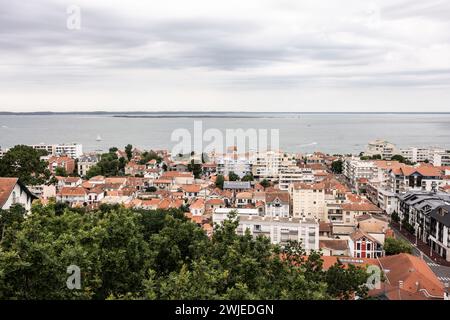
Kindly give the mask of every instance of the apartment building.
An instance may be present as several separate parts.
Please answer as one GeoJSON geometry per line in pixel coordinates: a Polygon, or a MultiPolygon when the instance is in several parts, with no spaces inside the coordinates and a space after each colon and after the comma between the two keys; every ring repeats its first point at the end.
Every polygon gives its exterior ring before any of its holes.
{"type": "Polygon", "coordinates": [[[442,151],[435,153],[430,161],[434,166],[450,166],[450,150],[442,150],[442,151]]]}
{"type": "Polygon", "coordinates": [[[237,211],[239,219],[239,225],[236,231],[238,235],[244,235],[247,229],[253,237],[264,236],[268,237],[273,244],[278,244],[283,245],[290,241],[296,241],[300,242],[303,248],[308,252],[319,249],[319,224],[312,219],[289,217],[282,217],[260,216],[257,209],[232,209],[223,208],[221,209],[216,209],[213,214],[213,223],[221,224],[227,218],[227,214],[234,210],[237,211]]]}
{"type": "Polygon", "coordinates": [[[222,157],[217,158],[216,164],[217,166],[217,173],[221,175],[228,176],[230,172],[234,172],[236,174],[241,178],[247,174],[252,172],[252,166],[248,157],[244,155],[230,154],[232,155],[226,155],[222,157]]]}
{"type": "Polygon", "coordinates": [[[315,180],[315,176],[311,168],[301,168],[296,166],[294,167],[286,168],[281,171],[279,175],[278,184],[278,188],[281,190],[288,190],[290,185],[294,183],[313,183],[315,180]]]}
{"type": "Polygon", "coordinates": [[[449,250],[450,246],[449,239],[450,215],[449,217],[450,194],[438,192],[410,191],[404,194],[398,195],[398,204],[397,211],[400,219],[407,222],[411,227],[411,231],[421,240],[431,246],[432,250],[439,255],[450,261],[449,250]]]}
{"type": "Polygon", "coordinates": [[[441,170],[433,166],[426,165],[426,166],[415,167],[411,166],[405,166],[392,169],[388,172],[390,176],[387,185],[387,190],[396,193],[404,193],[408,191],[415,190],[431,191],[438,188],[443,183],[441,170]]]}
{"type": "Polygon", "coordinates": [[[377,140],[369,142],[365,153],[366,156],[374,156],[378,155],[382,157],[380,159],[389,160],[395,155],[399,152],[395,144],[389,142],[385,140],[377,139],[377,140]]]}
{"type": "Polygon", "coordinates": [[[39,150],[43,150],[47,151],[48,154],[54,156],[60,156],[65,155],[75,159],[77,159],[83,155],[82,146],[81,144],[77,144],[73,143],[75,144],[49,144],[47,145],[45,144],[29,145],[35,149],[39,150]]]}
{"type": "Polygon", "coordinates": [[[264,152],[255,153],[251,158],[252,173],[256,180],[261,180],[266,179],[272,181],[278,181],[280,173],[287,172],[296,167],[296,161],[295,156],[284,153],[280,151],[266,151],[264,152]]]}
{"type": "Polygon", "coordinates": [[[295,183],[290,185],[289,190],[290,196],[292,200],[292,213],[294,217],[303,217],[307,218],[316,219],[320,221],[328,221],[327,208],[325,200],[325,183],[315,183],[311,184],[301,183],[295,183]]]}
{"type": "Polygon", "coordinates": [[[353,157],[349,158],[346,158],[343,163],[343,174],[346,178],[354,189],[360,179],[365,179],[369,180],[376,176],[378,172],[377,168],[373,161],[369,161],[361,160],[358,158],[353,157]]]}

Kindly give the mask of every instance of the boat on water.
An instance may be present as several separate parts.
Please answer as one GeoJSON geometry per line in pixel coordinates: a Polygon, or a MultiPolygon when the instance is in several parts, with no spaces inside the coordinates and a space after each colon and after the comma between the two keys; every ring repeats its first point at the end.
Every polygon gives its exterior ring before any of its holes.
{"type": "Polygon", "coordinates": [[[102,139],[100,135],[97,135],[96,141],[102,141],[102,139]]]}

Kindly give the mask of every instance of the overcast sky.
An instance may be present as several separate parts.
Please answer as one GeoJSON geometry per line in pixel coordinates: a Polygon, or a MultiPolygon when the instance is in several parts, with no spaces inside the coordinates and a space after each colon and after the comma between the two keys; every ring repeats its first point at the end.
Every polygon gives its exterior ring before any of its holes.
{"type": "Polygon", "coordinates": [[[0,111],[144,110],[153,111],[165,110],[308,111],[450,111],[450,0],[325,1],[317,0],[148,0],[94,0],[79,1],[51,0],[20,1],[0,0],[0,111]],[[67,10],[70,5],[78,5],[81,11],[80,29],[69,29],[66,22],[74,22],[67,10]]]}

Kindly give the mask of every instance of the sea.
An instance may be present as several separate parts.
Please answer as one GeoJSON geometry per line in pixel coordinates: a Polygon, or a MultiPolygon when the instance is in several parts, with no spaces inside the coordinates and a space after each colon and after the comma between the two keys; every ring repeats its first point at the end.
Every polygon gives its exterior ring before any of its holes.
{"type": "Polygon", "coordinates": [[[194,135],[194,124],[201,125],[203,131],[211,128],[217,129],[225,135],[227,129],[279,130],[279,147],[286,152],[307,153],[318,151],[334,154],[357,154],[365,149],[368,142],[375,139],[384,139],[394,143],[399,147],[408,147],[412,146],[423,147],[436,146],[450,149],[450,113],[275,113],[226,113],[190,112],[171,113],[158,112],[154,113],[82,113],[0,114],[0,147],[4,149],[19,144],[47,144],[82,143],[84,152],[105,151],[114,146],[121,148],[128,144],[141,149],[170,149],[180,141],[170,139],[175,130],[184,129],[194,135]]]}

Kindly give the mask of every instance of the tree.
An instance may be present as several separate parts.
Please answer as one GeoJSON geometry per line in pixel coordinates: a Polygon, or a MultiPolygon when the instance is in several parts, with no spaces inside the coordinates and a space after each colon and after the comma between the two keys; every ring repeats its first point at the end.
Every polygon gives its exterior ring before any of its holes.
{"type": "Polygon", "coordinates": [[[202,166],[200,163],[196,163],[194,159],[191,159],[190,163],[188,165],[188,171],[192,172],[195,178],[198,179],[201,177],[202,171],[202,166]]]}
{"type": "Polygon", "coordinates": [[[17,177],[26,185],[37,185],[47,183],[51,174],[48,168],[48,163],[40,159],[40,157],[46,155],[46,152],[42,150],[37,150],[31,147],[23,145],[17,145],[9,150],[0,160],[0,176],[5,177],[17,177]]]}
{"type": "Polygon", "coordinates": [[[229,179],[229,181],[239,181],[240,179],[240,178],[237,174],[232,171],[230,171],[228,175],[229,179]]]}
{"type": "Polygon", "coordinates": [[[395,255],[401,253],[412,253],[412,248],[411,244],[405,241],[400,239],[390,238],[386,238],[385,241],[384,248],[386,255],[395,255]]]}
{"type": "Polygon", "coordinates": [[[244,176],[242,177],[241,181],[254,181],[254,178],[252,173],[250,172],[248,173],[244,176]]]}
{"type": "Polygon", "coordinates": [[[400,155],[396,154],[398,155],[393,155],[391,158],[392,161],[397,161],[401,163],[408,164],[406,165],[411,165],[412,163],[401,155],[400,155]]]}
{"type": "Polygon", "coordinates": [[[91,179],[92,177],[102,175],[102,169],[101,167],[97,165],[94,165],[87,171],[86,176],[87,179],[91,179]]]}
{"type": "Polygon", "coordinates": [[[398,223],[400,220],[400,218],[397,212],[395,211],[391,214],[391,218],[393,221],[398,223]]]}
{"type": "Polygon", "coordinates": [[[337,160],[333,162],[332,161],[331,169],[333,173],[337,174],[341,174],[343,169],[343,164],[342,160],[337,160]]]}
{"type": "Polygon", "coordinates": [[[125,152],[127,156],[128,161],[131,160],[132,156],[132,148],[133,148],[131,144],[127,144],[125,147],[125,152]]]}
{"type": "Polygon", "coordinates": [[[217,175],[216,178],[215,183],[216,187],[217,187],[223,190],[224,180],[225,182],[224,176],[222,175],[217,175]]]}
{"type": "Polygon", "coordinates": [[[63,167],[56,167],[54,172],[55,176],[58,176],[67,177],[68,175],[65,168],[63,167]]]}
{"type": "Polygon", "coordinates": [[[266,188],[270,186],[270,182],[266,179],[264,179],[260,182],[261,186],[264,186],[262,187],[266,188]]]}

